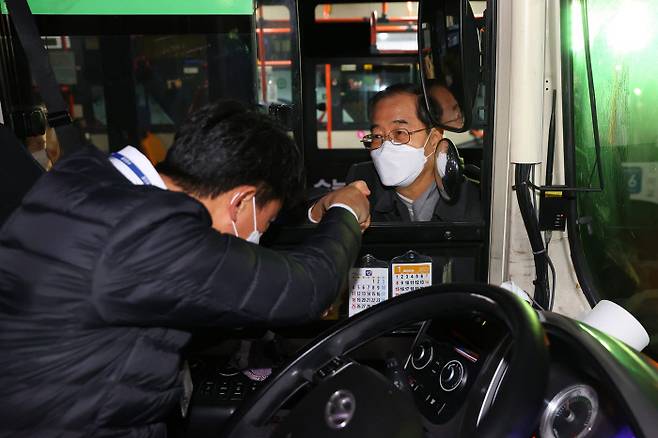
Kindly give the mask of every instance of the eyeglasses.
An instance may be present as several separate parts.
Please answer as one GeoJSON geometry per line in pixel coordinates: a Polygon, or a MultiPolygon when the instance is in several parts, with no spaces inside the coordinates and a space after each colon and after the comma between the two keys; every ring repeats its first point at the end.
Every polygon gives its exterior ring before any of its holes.
{"type": "Polygon", "coordinates": [[[422,131],[427,131],[427,128],[423,128],[411,131],[404,128],[399,128],[392,130],[385,135],[379,134],[368,134],[361,138],[361,141],[366,149],[371,150],[377,149],[382,146],[383,142],[386,140],[390,140],[395,145],[403,145],[409,143],[413,134],[422,131]]]}

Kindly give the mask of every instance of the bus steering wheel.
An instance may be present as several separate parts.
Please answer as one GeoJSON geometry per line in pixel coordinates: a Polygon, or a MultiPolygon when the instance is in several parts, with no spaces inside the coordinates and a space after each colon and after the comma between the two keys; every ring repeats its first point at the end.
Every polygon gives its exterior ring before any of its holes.
{"type": "MultiPolygon", "coordinates": [[[[452,283],[429,287],[400,296],[373,307],[337,325],[305,347],[300,353],[277,373],[269,378],[265,386],[237,410],[229,420],[223,433],[227,437],[262,436],[267,433],[269,421],[286,400],[311,381],[314,374],[333,359],[347,354],[366,343],[397,328],[422,321],[445,318],[458,312],[477,311],[484,315],[497,317],[508,328],[510,343],[508,369],[498,389],[496,397],[487,414],[478,425],[477,432],[479,437],[528,436],[532,433],[537,415],[541,408],[547,379],[549,361],[545,334],[537,315],[528,305],[507,291],[497,287],[484,284],[464,284],[452,283]]],[[[314,387],[305,397],[311,396],[318,387],[314,387]]],[[[327,428],[327,424],[317,424],[318,429],[327,428]]],[[[462,429],[461,435],[468,434],[462,429]]],[[[290,415],[295,415],[295,408],[290,415]]]]}

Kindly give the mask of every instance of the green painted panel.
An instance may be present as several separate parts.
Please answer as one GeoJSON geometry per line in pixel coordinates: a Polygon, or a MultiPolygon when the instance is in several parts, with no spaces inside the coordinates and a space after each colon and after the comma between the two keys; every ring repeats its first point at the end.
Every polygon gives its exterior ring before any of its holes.
{"type": "MultiPolygon", "coordinates": [[[[27,0],[33,14],[56,15],[251,15],[254,9],[253,0],[27,0]]],[[[3,0],[2,1],[2,12],[6,14],[6,6],[3,0]]]]}
{"type": "MultiPolygon", "coordinates": [[[[592,66],[597,105],[598,126],[602,149],[602,165],[605,188],[603,193],[578,194],[578,211],[581,223],[578,232],[597,291],[601,298],[613,300],[634,314],[651,335],[652,343],[646,352],[658,358],[658,80],[658,2],[654,0],[588,0],[588,17],[592,66]]],[[[574,135],[576,158],[576,181],[579,186],[597,185],[593,136],[579,1],[573,0],[571,46],[573,55],[574,135]]]]}

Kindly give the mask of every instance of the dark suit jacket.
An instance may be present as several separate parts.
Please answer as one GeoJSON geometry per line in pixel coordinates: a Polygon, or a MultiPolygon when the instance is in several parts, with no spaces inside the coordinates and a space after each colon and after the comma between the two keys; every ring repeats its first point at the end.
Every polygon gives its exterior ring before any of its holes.
{"type": "MultiPolygon", "coordinates": [[[[382,184],[372,161],[353,164],[348,172],[346,179],[347,184],[357,180],[365,180],[371,192],[370,198],[371,220],[375,222],[387,222],[396,221],[407,222],[411,221],[406,205],[396,194],[394,187],[387,187],[382,184]]],[[[447,222],[480,222],[482,218],[479,186],[471,181],[465,180],[462,184],[458,201],[453,204],[449,204],[441,198],[435,208],[432,221],[447,222]]]]}

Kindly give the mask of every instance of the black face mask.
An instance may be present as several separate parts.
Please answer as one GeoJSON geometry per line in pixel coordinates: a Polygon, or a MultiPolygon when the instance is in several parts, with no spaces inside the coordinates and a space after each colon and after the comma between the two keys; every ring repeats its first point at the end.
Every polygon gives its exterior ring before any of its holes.
{"type": "MultiPolygon", "coordinates": [[[[442,178],[443,189],[439,189],[440,194],[444,201],[450,204],[455,204],[458,200],[462,183],[464,179],[463,172],[463,165],[457,149],[453,142],[447,138],[443,138],[437,146],[437,150],[441,149],[441,143],[445,142],[448,147],[445,153],[446,157],[445,163],[441,163],[439,157],[441,153],[436,153],[437,167],[437,172],[440,166],[445,165],[442,178]]],[[[438,175],[441,176],[441,171],[438,175]]]]}

